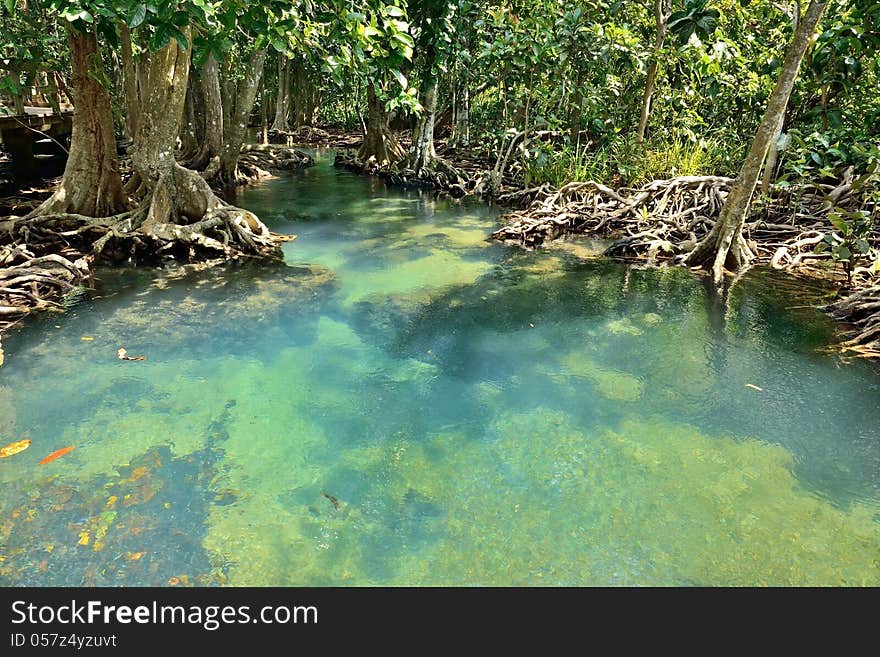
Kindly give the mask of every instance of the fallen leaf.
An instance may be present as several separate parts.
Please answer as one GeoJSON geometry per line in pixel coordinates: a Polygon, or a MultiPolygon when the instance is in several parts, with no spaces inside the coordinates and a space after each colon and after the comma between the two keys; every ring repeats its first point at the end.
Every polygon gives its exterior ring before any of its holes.
{"type": "Polygon", "coordinates": [[[141,551],[136,553],[126,552],[125,556],[126,560],[131,561],[137,561],[141,559],[146,553],[145,551],[141,551]]]}
{"type": "Polygon", "coordinates": [[[88,546],[90,539],[88,531],[84,531],[79,533],[79,539],[77,543],[79,545],[88,546]]]}
{"type": "Polygon", "coordinates": [[[111,495],[108,499],[105,505],[105,508],[109,508],[113,506],[114,506],[118,499],[118,497],[114,495],[111,495]]]}
{"type": "Polygon", "coordinates": [[[139,466],[133,470],[128,480],[129,482],[134,482],[146,475],[148,471],[147,467],[143,466],[139,466]]]}
{"type": "Polygon", "coordinates": [[[76,447],[72,446],[68,446],[55,451],[38,462],[39,465],[43,465],[48,463],[72,451],[76,447]]]}
{"type": "Polygon", "coordinates": [[[21,440],[11,443],[0,449],[0,458],[5,458],[16,454],[23,451],[29,447],[32,441],[28,439],[21,440]]]}
{"type": "Polygon", "coordinates": [[[179,578],[175,577],[171,577],[170,579],[169,577],[168,584],[171,586],[177,586],[180,582],[179,578]]]}
{"type": "Polygon", "coordinates": [[[83,336],[82,338],[81,336],[81,341],[87,342],[94,341],[95,338],[90,336],[83,336]]]}
{"type": "Polygon", "coordinates": [[[745,387],[753,389],[757,391],[763,392],[763,389],[753,384],[749,383],[744,385],[746,386],[745,387]]]}
{"type": "Polygon", "coordinates": [[[133,361],[145,361],[146,357],[142,355],[136,356],[128,356],[126,348],[121,348],[117,350],[117,355],[120,360],[133,361]]]}

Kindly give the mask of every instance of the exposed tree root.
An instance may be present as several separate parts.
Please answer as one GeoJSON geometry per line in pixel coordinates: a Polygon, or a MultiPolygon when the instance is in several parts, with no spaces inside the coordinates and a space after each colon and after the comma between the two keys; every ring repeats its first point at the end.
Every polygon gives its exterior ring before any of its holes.
{"type": "Polygon", "coordinates": [[[219,156],[213,157],[199,173],[212,187],[220,191],[226,191],[242,185],[246,185],[280,173],[308,167],[314,165],[314,160],[308,155],[292,148],[271,144],[265,145],[247,144],[242,146],[234,177],[230,180],[225,179],[222,172],[219,156]]]}
{"type": "Polygon", "coordinates": [[[292,130],[280,130],[272,129],[268,131],[268,136],[271,143],[291,146],[297,144],[330,145],[333,138],[327,130],[311,126],[305,125],[292,130]]]}
{"type": "Polygon", "coordinates": [[[252,213],[227,203],[214,194],[207,182],[195,172],[175,164],[165,168],[158,180],[137,186],[149,190],[133,210],[110,217],[98,219],[69,213],[45,214],[39,210],[23,218],[13,220],[8,230],[8,239],[14,243],[32,246],[36,243],[44,250],[71,248],[103,260],[118,261],[132,260],[150,262],[165,257],[194,261],[223,257],[228,258],[247,256],[277,258],[280,252],[280,243],[292,238],[273,233],[252,213]]]}
{"type": "MultiPolygon", "coordinates": [[[[499,203],[524,207],[501,218],[508,223],[491,234],[495,239],[516,241],[529,247],[566,233],[583,233],[616,239],[606,253],[613,256],[634,256],[652,261],[658,258],[682,258],[691,254],[701,239],[710,232],[730,189],[733,179],[713,176],[688,176],[667,180],[657,180],[637,189],[623,188],[615,190],[593,181],[570,183],[554,191],[546,185],[499,196],[499,203]]],[[[758,261],[780,269],[796,269],[803,272],[828,274],[828,254],[814,252],[814,248],[833,228],[827,218],[829,207],[828,200],[839,188],[815,185],[797,191],[776,190],[773,196],[754,203],[751,221],[746,223],[743,242],[731,251],[735,257],[738,250],[755,255],[758,261]]],[[[860,200],[837,194],[836,203],[858,205],[860,200]]]]}
{"type": "Polygon", "coordinates": [[[826,306],[824,310],[833,317],[847,324],[850,328],[846,332],[847,340],[840,345],[845,350],[851,352],[860,357],[880,358],[880,285],[873,285],[857,291],[844,298],[826,306]]]}
{"type": "Polygon", "coordinates": [[[305,168],[314,165],[314,161],[312,157],[300,151],[290,148],[270,144],[266,145],[248,144],[242,147],[238,168],[249,178],[260,178],[277,173],[305,168]]]}
{"type": "Polygon", "coordinates": [[[335,166],[360,174],[373,175],[382,178],[388,186],[412,190],[417,189],[429,190],[439,193],[445,193],[457,199],[476,192],[480,179],[469,178],[466,173],[460,171],[447,161],[440,159],[435,161],[432,168],[424,168],[418,172],[410,168],[397,165],[380,166],[372,159],[367,162],[347,154],[338,154],[334,162],[335,166]]]}
{"type": "MultiPolygon", "coordinates": [[[[664,260],[692,266],[713,264],[714,250],[703,238],[710,233],[733,182],[730,178],[703,176],[656,181],[637,189],[613,189],[595,182],[570,183],[555,191],[545,185],[500,196],[499,202],[526,207],[503,217],[508,223],[491,234],[493,238],[533,246],[566,233],[583,233],[614,239],[605,253],[611,256],[635,258],[651,265],[664,260]]],[[[827,218],[833,202],[837,207],[866,208],[876,216],[880,208],[853,194],[851,184],[836,185],[810,185],[797,190],[775,189],[773,195],[754,203],[751,220],[745,224],[743,238],[731,247],[725,268],[735,272],[745,261],[769,265],[774,268],[826,278],[844,279],[843,272],[834,268],[828,254],[814,250],[834,228],[827,218]]],[[[863,356],[880,357],[880,288],[863,272],[857,271],[857,284],[866,287],[825,308],[832,316],[855,327],[842,346],[863,356]]],[[[875,229],[868,239],[875,248],[880,247],[880,233],[875,229]]]]}
{"type": "Polygon", "coordinates": [[[88,259],[84,258],[72,261],[58,254],[37,255],[24,246],[13,246],[5,245],[0,247],[0,333],[33,311],[63,307],[60,300],[88,277],[89,271],[88,259]]]}
{"type": "MultiPolygon", "coordinates": [[[[71,213],[53,213],[45,203],[24,217],[11,216],[0,222],[0,331],[36,310],[59,307],[64,296],[89,279],[91,263],[96,261],[157,263],[166,257],[185,262],[217,261],[245,257],[280,259],[280,244],[295,237],[273,233],[252,213],[221,200],[198,173],[174,164],[163,169],[156,181],[135,181],[134,188],[145,192],[131,210],[104,218],[97,218],[71,213]]],[[[285,158],[300,163],[302,158],[285,158]]]]}

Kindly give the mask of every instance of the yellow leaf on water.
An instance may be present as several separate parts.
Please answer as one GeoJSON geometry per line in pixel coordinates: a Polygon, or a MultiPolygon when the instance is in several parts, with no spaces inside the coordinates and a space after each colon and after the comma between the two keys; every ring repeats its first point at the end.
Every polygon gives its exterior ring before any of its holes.
{"type": "Polygon", "coordinates": [[[94,341],[95,338],[90,336],[83,336],[82,338],[81,336],[81,341],[87,342],[92,341],[94,341]]]}
{"type": "Polygon", "coordinates": [[[125,555],[126,560],[131,561],[137,561],[141,559],[146,553],[144,550],[139,552],[132,553],[130,552],[126,552],[125,555]]]}
{"type": "Polygon", "coordinates": [[[29,447],[32,440],[26,439],[11,443],[0,449],[0,458],[5,458],[16,454],[23,451],[29,447]]]}
{"type": "Polygon", "coordinates": [[[79,533],[79,539],[77,544],[85,546],[89,544],[90,539],[88,531],[84,531],[79,533]]]}
{"type": "Polygon", "coordinates": [[[110,507],[114,506],[118,499],[118,497],[114,495],[111,495],[108,499],[105,505],[106,508],[110,508],[110,507]]]}

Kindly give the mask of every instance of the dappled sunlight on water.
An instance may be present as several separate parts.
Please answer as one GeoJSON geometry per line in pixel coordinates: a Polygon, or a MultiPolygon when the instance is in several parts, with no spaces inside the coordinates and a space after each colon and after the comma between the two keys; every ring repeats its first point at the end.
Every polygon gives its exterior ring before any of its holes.
{"type": "Polygon", "coordinates": [[[315,168],[247,190],[241,200],[277,230],[299,234],[285,249],[286,266],[236,265],[208,270],[106,271],[96,292],[63,314],[44,317],[4,339],[7,361],[0,373],[0,444],[29,437],[30,449],[0,461],[0,585],[455,585],[880,584],[880,375],[871,364],[844,364],[819,349],[831,340],[831,323],[807,307],[822,291],[760,269],[749,274],[725,301],[711,298],[701,281],[685,270],[643,270],[595,258],[599,245],[575,239],[534,253],[485,241],[495,216],[489,208],[391,192],[374,181],[333,170],[326,155],[315,168]],[[67,444],[75,450],[44,466],[37,461],[67,444]],[[122,346],[145,362],[120,361],[115,351],[122,346]]]}

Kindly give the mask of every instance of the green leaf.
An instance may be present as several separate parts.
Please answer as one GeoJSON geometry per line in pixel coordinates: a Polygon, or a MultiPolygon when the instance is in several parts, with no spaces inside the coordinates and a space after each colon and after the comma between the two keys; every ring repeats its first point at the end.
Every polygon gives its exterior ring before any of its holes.
{"type": "Polygon", "coordinates": [[[143,23],[146,16],[146,6],[143,4],[139,4],[135,6],[135,7],[129,20],[129,25],[132,29],[136,28],[143,23]]]}
{"type": "Polygon", "coordinates": [[[845,219],[838,214],[834,212],[828,214],[829,221],[834,227],[843,232],[847,230],[847,224],[845,219]]]}
{"type": "Polygon", "coordinates": [[[179,30],[175,27],[169,27],[169,34],[178,42],[179,46],[182,50],[186,50],[190,47],[187,39],[185,35],[179,30]]]}
{"type": "Polygon", "coordinates": [[[401,85],[402,89],[406,89],[408,85],[408,79],[403,73],[396,69],[392,69],[392,73],[395,77],[400,85],[401,85]]]}

